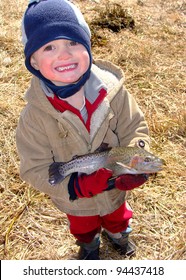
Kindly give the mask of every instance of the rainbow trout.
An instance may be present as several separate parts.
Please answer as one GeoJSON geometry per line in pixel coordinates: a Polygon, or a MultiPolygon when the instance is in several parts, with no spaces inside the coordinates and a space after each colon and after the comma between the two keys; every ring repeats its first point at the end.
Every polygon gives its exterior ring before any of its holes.
{"type": "Polygon", "coordinates": [[[54,186],[55,184],[59,183],[65,179],[69,175],[75,172],[79,172],[83,173],[90,174],[97,170],[101,168],[105,168],[113,170],[113,176],[118,176],[122,174],[150,174],[155,173],[161,170],[163,165],[163,160],[162,160],[151,153],[139,147],[115,147],[113,148],[109,148],[105,150],[100,152],[96,152],[85,155],[73,157],[70,161],[64,163],[62,162],[54,162],[49,168],[49,183],[54,186]]]}

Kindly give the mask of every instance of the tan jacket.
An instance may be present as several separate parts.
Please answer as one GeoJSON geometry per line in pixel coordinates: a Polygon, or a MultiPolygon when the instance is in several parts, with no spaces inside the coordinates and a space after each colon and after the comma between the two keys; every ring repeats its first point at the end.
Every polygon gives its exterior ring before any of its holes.
{"type": "MultiPolygon", "coordinates": [[[[91,198],[81,198],[70,202],[67,187],[69,176],[61,183],[55,186],[51,186],[48,182],[48,169],[53,160],[65,162],[71,160],[73,156],[86,154],[95,151],[103,142],[107,143],[111,146],[134,146],[138,139],[143,139],[147,143],[146,148],[148,149],[149,138],[148,135],[148,129],[142,113],[132,96],[123,88],[124,78],[123,73],[121,69],[108,62],[98,60],[92,67],[92,72],[102,80],[106,86],[108,94],[93,114],[91,120],[90,132],[89,134],[83,123],[76,115],[69,111],[59,112],[51,105],[43,91],[39,80],[35,76],[32,80],[31,86],[26,94],[27,104],[20,116],[16,134],[17,147],[20,160],[20,177],[37,189],[49,195],[56,206],[62,211],[69,214],[78,216],[105,215],[114,211],[125,201],[125,192],[114,189],[102,193],[91,198]]],[[[87,80],[86,87],[89,85],[87,80]]]]}

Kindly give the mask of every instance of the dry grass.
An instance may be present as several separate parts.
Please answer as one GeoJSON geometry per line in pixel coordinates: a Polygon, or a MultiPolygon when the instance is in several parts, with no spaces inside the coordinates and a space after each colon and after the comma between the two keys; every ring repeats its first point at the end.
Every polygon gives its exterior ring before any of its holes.
{"type": "MultiPolygon", "coordinates": [[[[126,73],[126,86],[136,98],[145,114],[150,128],[152,140],[152,149],[166,161],[166,168],[144,186],[130,193],[129,201],[134,210],[133,229],[132,236],[138,247],[137,253],[134,259],[178,259],[185,259],[185,180],[186,130],[184,58],[185,37],[184,30],[184,15],[185,5],[183,0],[171,0],[167,1],[155,0],[145,0],[111,1],[103,0],[91,1],[79,0],[78,2],[87,20],[91,24],[92,32],[98,39],[93,46],[94,57],[107,59],[121,66],[126,73]],[[119,28],[119,32],[114,32],[107,26],[101,27],[92,23],[93,19],[101,20],[99,12],[108,8],[108,3],[113,4],[117,3],[131,16],[135,24],[134,30],[119,28]]],[[[1,130],[0,135],[1,155],[0,180],[0,259],[71,259],[75,257],[78,247],[74,244],[74,239],[69,233],[65,214],[59,212],[52,204],[47,196],[36,191],[19,179],[19,160],[16,152],[15,139],[15,131],[19,114],[25,103],[23,99],[24,93],[29,84],[30,76],[24,66],[23,50],[20,41],[20,25],[22,14],[28,1],[19,0],[13,1],[0,1],[0,43],[1,48],[0,59],[1,66],[0,75],[1,82],[0,111],[1,130]]],[[[108,242],[102,239],[101,258],[106,259],[123,259],[117,253],[113,251],[108,242]]]]}

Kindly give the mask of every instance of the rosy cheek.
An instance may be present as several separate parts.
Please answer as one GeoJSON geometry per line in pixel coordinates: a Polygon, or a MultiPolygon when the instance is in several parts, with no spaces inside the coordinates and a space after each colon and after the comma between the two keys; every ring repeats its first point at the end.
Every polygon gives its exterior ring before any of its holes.
{"type": "Polygon", "coordinates": [[[49,72],[50,71],[46,70],[46,68],[41,67],[40,70],[41,74],[45,77],[48,78],[49,72]]]}

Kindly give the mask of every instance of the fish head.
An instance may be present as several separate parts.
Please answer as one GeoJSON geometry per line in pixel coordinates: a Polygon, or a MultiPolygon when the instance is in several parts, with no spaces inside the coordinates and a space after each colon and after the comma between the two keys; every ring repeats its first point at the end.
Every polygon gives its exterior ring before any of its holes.
{"type": "Polygon", "coordinates": [[[162,170],[164,162],[163,160],[156,156],[153,156],[155,155],[149,153],[147,154],[143,153],[145,154],[135,154],[131,159],[129,166],[131,169],[136,170],[137,173],[147,173],[145,174],[151,173],[155,173],[162,170]]]}

